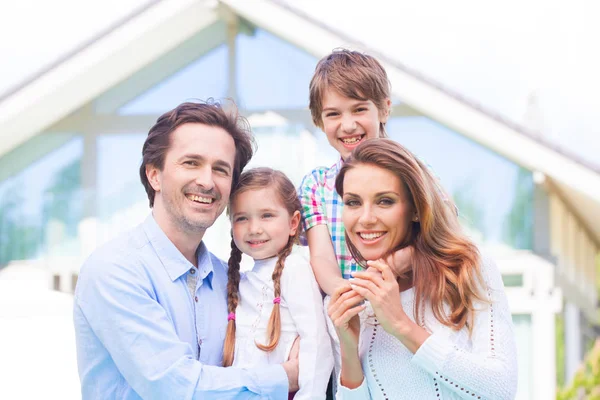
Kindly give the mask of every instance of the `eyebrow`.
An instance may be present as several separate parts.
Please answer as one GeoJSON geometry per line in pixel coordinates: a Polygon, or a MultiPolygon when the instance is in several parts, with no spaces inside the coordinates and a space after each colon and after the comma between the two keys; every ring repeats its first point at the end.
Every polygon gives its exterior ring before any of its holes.
{"type": "MultiPolygon", "coordinates": [[[[352,105],[354,107],[362,106],[370,104],[367,102],[369,101],[361,101],[357,103],[352,105]]],[[[327,107],[322,109],[322,112],[331,111],[336,111],[339,109],[336,107],[327,107]]]]}
{"type": "MultiPolygon", "coordinates": [[[[180,157],[178,161],[181,161],[185,159],[191,159],[201,161],[205,161],[205,157],[202,156],[197,154],[186,154],[181,157],[180,157]]],[[[230,171],[232,170],[232,169],[231,165],[227,162],[223,160],[218,160],[214,162],[214,165],[226,168],[230,171]]]]}
{"type": "MultiPolygon", "coordinates": [[[[259,210],[259,212],[263,213],[264,212],[271,212],[275,213],[278,212],[274,209],[266,208],[264,208],[259,210]]],[[[232,217],[237,217],[235,216],[243,215],[247,214],[247,212],[237,212],[233,214],[232,213],[232,217]]]]}
{"type": "MultiPolygon", "coordinates": [[[[396,196],[400,196],[399,194],[393,191],[386,191],[382,192],[379,192],[375,194],[375,197],[379,197],[381,196],[388,195],[392,194],[396,196]]],[[[360,195],[349,192],[347,192],[343,194],[345,195],[343,196],[348,196],[361,197],[360,195]]]]}

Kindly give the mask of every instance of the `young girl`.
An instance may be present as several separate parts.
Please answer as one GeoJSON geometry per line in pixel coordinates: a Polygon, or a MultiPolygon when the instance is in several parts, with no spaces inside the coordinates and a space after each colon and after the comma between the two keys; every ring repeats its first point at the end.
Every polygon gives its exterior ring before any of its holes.
{"type": "Polygon", "coordinates": [[[232,238],[228,275],[228,324],[224,347],[223,365],[250,368],[267,364],[280,364],[287,360],[295,339],[300,336],[299,359],[299,389],[294,399],[324,399],[328,381],[333,365],[333,360],[320,291],[308,262],[292,248],[300,234],[300,205],[294,185],[283,173],[267,168],[255,168],[243,173],[232,193],[229,213],[232,225],[232,238]],[[253,258],[255,263],[251,271],[240,274],[240,264],[242,252],[253,258]]]}

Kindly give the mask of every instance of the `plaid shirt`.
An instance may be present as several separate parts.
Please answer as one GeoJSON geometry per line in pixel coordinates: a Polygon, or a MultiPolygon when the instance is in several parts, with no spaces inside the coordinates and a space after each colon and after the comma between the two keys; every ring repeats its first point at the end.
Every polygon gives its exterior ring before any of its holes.
{"type": "Polygon", "coordinates": [[[304,177],[299,189],[299,196],[302,207],[302,214],[303,226],[305,231],[317,225],[326,224],[329,231],[333,247],[342,275],[346,279],[351,278],[350,272],[359,271],[360,267],[352,257],[346,244],[345,231],[342,221],[342,199],[335,190],[335,181],[343,162],[341,158],[338,162],[329,168],[321,167],[317,168],[304,177]]]}

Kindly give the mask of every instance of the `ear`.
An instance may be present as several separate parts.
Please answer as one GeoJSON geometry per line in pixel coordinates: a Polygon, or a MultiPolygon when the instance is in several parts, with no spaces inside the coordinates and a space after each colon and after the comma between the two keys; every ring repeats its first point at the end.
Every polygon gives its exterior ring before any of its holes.
{"type": "Polygon", "coordinates": [[[290,236],[294,236],[298,230],[301,218],[300,212],[299,211],[295,211],[291,219],[290,224],[290,236]]]}
{"type": "Polygon", "coordinates": [[[152,187],[155,191],[156,192],[160,192],[161,187],[160,182],[159,176],[160,170],[156,167],[153,165],[146,165],[146,175],[149,182],[152,187]]]}
{"type": "Polygon", "coordinates": [[[380,122],[385,123],[386,123],[389,117],[390,117],[391,111],[392,103],[390,98],[386,98],[384,107],[386,108],[381,112],[380,122]]]}

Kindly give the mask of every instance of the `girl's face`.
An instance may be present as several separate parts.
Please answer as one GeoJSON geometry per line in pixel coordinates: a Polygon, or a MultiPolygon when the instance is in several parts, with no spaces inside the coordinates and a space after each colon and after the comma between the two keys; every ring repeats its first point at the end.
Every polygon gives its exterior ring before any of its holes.
{"type": "Polygon", "coordinates": [[[373,165],[360,164],[346,172],[343,182],[344,186],[342,219],[349,239],[365,260],[377,260],[387,255],[391,250],[402,242],[410,232],[411,222],[416,215],[399,178],[390,171],[373,165]]]}
{"type": "Polygon", "coordinates": [[[338,92],[332,89],[327,89],[324,93],[322,101],[323,107],[321,115],[323,125],[323,129],[331,146],[337,150],[343,159],[346,159],[354,148],[362,141],[366,139],[379,137],[380,129],[380,124],[386,122],[391,101],[387,100],[388,110],[379,110],[371,100],[363,101],[345,97],[338,92]]]}
{"type": "Polygon", "coordinates": [[[299,226],[300,220],[300,214],[298,210],[291,216],[287,210],[281,202],[274,189],[270,188],[247,190],[234,196],[231,207],[231,215],[233,238],[236,245],[241,251],[256,260],[264,259],[276,256],[287,244],[290,236],[294,236],[299,226]]]}

